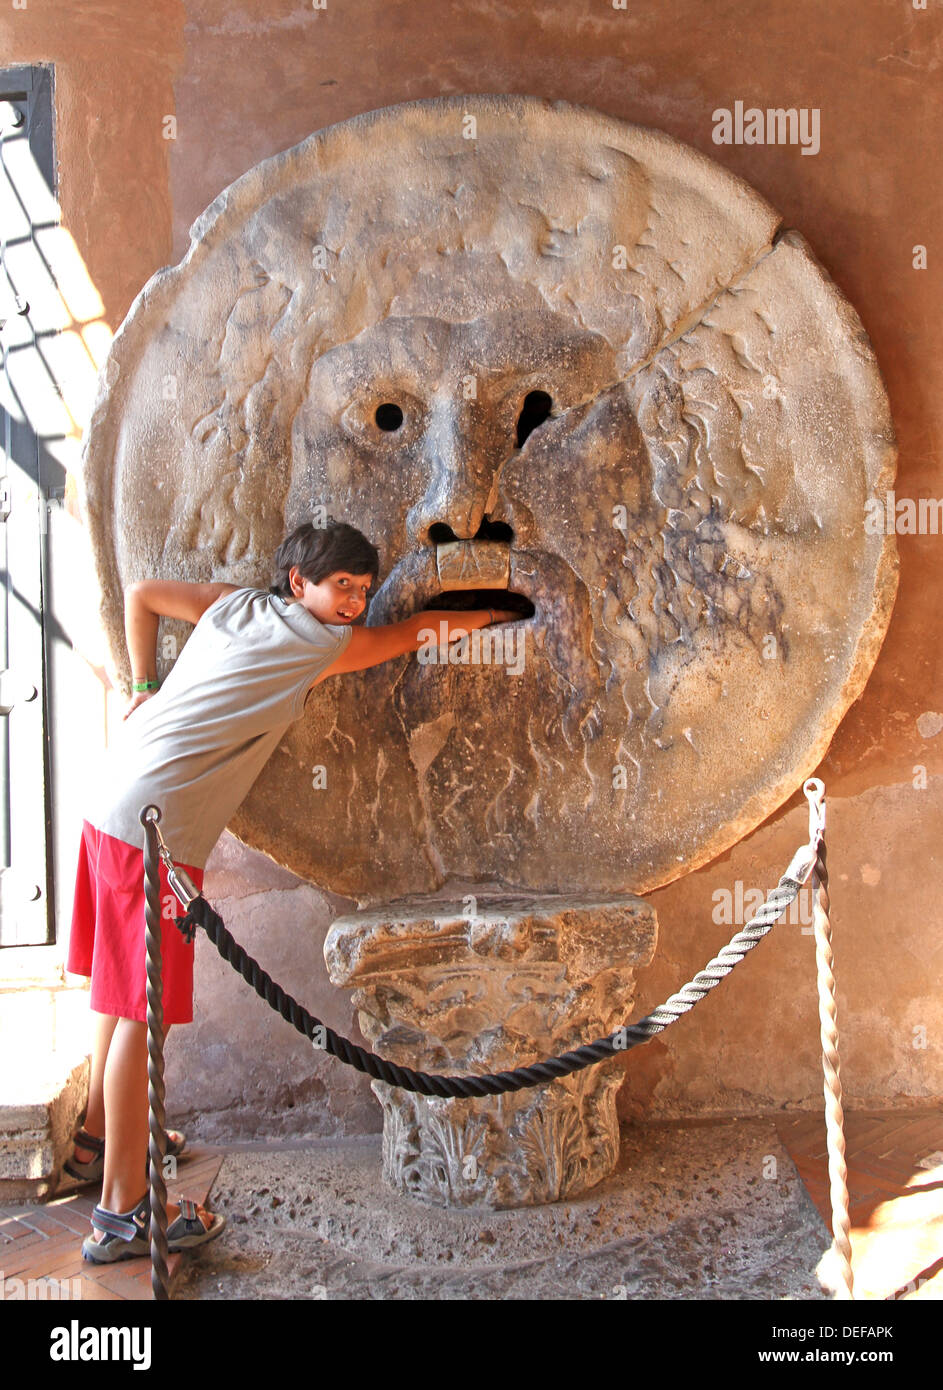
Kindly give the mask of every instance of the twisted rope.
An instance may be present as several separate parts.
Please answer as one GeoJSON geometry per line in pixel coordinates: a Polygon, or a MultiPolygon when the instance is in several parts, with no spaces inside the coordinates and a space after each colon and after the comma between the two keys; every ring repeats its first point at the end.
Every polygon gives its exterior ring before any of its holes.
{"type": "Polygon", "coordinates": [[[145,828],[144,868],[145,874],[145,923],[149,1128],[149,1170],[151,1281],[155,1301],[169,1300],[166,1186],[163,1175],[163,1159],[166,1145],[165,1122],[165,1092],[163,1055],[164,1033],[162,995],[162,960],[160,914],[158,834],[155,825],[161,814],[159,808],[151,806],[141,810],[140,819],[145,828]]]}
{"type": "Polygon", "coordinates": [[[613,1057],[643,1043],[665,1030],[715,988],[768,932],[798,894],[815,860],[812,845],[802,848],[756,914],[690,982],[649,1015],[635,1023],[623,1025],[612,1034],[558,1056],[509,1071],[478,1076],[429,1074],[398,1065],[362,1048],[334,1032],[295,1000],[236,942],[217,913],[199,893],[193,897],[184,916],[174,919],[188,941],[201,926],[222,956],[271,1008],[309,1040],[347,1065],[394,1086],[431,1097],[468,1098],[502,1094],[544,1084],[613,1057]]]}

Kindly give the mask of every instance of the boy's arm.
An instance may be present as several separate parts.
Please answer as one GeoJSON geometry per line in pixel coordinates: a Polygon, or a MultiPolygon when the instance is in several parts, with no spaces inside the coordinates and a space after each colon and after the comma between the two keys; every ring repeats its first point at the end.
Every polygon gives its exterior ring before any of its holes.
{"type": "Polygon", "coordinates": [[[471,631],[490,626],[493,613],[495,622],[520,619],[520,613],[497,609],[483,610],[425,610],[398,623],[373,627],[353,627],[350,641],[337,660],[324,670],[312,684],[312,688],[328,677],[351,671],[369,668],[406,653],[416,650],[430,639],[419,634],[432,632],[437,643],[448,643],[471,631]],[[447,634],[441,635],[441,623],[447,623],[447,634]]]}
{"type": "MultiPolygon", "coordinates": [[[[131,584],[125,591],[125,631],[133,681],[156,680],[157,670],[156,654],[159,618],[163,616],[181,619],[195,624],[210,605],[223,595],[234,591],[238,586],[225,583],[185,583],[169,581],[147,580],[131,584]]],[[[148,695],[139,693],[134,696],[125,717],[148,695]]]]}

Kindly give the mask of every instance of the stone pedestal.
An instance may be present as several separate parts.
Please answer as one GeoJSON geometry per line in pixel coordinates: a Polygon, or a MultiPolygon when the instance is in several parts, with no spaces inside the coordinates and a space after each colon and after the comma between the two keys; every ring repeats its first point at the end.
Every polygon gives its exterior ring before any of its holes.
{"type": "MultiPolygon", "coordinates": [[[[530,1064],[612,1033],[631,1016],[636,971],[652,960],[658,928],[653,908],[638,897],[542,895],[472,892],[453,884],[434,897],[407,898],[335,919],[324,947],[331,981],[353,989],[363,1033],[378,1055],[425,1072],[485,1074],[530,1064]]],[[[577,1195],[609,1175],[620,1150],[614,1097],[624,1075],[618,1058],[551,1083],[495,1097],[471,1100],[428,1098],[376,1081],[372,1086],[384,1109],[383,1174],[394,1189],[438,1205],[500,1209],[551,1202],[577,1195]]]]}

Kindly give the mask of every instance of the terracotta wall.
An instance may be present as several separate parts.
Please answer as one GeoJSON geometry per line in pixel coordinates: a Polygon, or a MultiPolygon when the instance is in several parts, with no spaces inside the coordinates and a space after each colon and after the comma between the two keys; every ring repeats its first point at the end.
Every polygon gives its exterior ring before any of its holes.
{"type": "MultiPolygon", "coordinates": [[[[856,5],[754,0],[632,0],[624,10],[605,1],[329,0],[322,9],[289,0],[100,0],[93,4],[30,3],[0,11],[3,63],[54,62],[61,209],[114,330],[152,271],[186,253],[189,225],[222,188],[259,160],[356,113],[406,100],[463,92],[517,92],[589,104],[628,121],[661,128],[749,180],[803,235],[862,317],[885,375],[900,443],[899,497],[943,497],[943,363],[935,349],[941,296],[939,204],[943,8],[937,0],[860,0],[856,5]],[[794,146],[716,145],[712,112],[736,104],[819,109],[822,148],[811,156],[794,146]],[[927,268],[913,266],[918,245],[927,247],[927,268]]],[[[821,770],[829,795],[830,849],[846,1094],[852,1105],[923,1099],[941,1094],[943,940],[939,930],[943,765],[940,671],[943,619],[943,536],[900,536],[901,591],[874,677],[841,726],[821,770]]],[[[632,1055],[621,1097],[624,1112],[660,1115],[762,1110],[817,1102],[820,1091],[812,941],[799,924],[780,926],[718,994],[665,1038],[632,1055]]],[[[265,1126],[273,1105],[281,1128],[312,1127],[321,1133],[377,1128],[380,1115],[364,1083],[313,1062],[204,955],[197,1003],[199,1023],[171,1055],[171,1105],[217,1113],[220,1128],[265,1126]]],[[[340,1026],[350,1025],[350,1007],[323,983],[320,943],[331,916],[342,907],[225,836],[209,868],[206,887],[250,947],[267,945],[270,967],[340,1026]]],[[[694,973],[732,932],[718,917],[715,890],[771,886],[805,834],[805,813],[796,798],[745,842],[708,868],[656,894],[662,934],[656,963],[641,979],[639,1009],[653,1006],[694,973]]]]}

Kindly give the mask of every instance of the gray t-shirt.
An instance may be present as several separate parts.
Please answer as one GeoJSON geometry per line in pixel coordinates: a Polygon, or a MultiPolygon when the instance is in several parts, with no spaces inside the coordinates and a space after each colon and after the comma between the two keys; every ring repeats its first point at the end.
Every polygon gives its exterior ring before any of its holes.
{"type": "Polygon", "coordinates": [[[353,637],[351,627],[321,623],[298,602],[290,602],[262,590],[241,587],[215,601],[200,618],[159,692],[128,716],[106,756],[104,774],[85,816],[94,827],[140,849],[145,835],[139,818],[141,809],[151,802],[161,807],[160,830],[176,862],[202,868],[218,838],[291,723],[302,715],[307,691],[319,674],[335,661],[353,637]]]}

